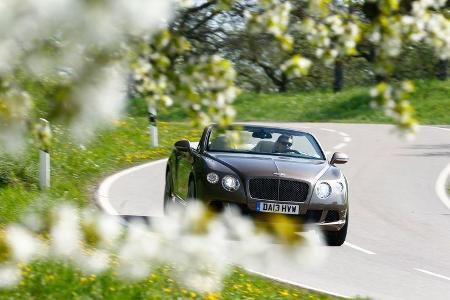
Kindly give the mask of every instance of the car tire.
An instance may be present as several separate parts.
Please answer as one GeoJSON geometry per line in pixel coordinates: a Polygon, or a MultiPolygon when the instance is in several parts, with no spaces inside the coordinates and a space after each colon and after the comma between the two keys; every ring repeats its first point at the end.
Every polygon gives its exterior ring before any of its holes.
{"type": "Polygon", "coordinates": [[[190,199],[196,199],[196,194],[195,181],[191,178],[188,185],[188,189],[187,198],[190,199]]]}
{"type": "Polygon", "coordinates": [[[336,231],[325,231],[324,234],[325,240],[328,246],[340,246],[345,242],[347,234],[349,219],[349,213],[347,212],[346,220],[345,224],[340,230],[336,231]]]}
{"type": "Polygon", "coordinates": [[[168,171],[166,174],[166,178],[164,196],[164,214],[167,214],[169,209],[170,209],[170,206],[175,205],[174,196],[173,197],[172,181],[170,172],[168,171]]]}

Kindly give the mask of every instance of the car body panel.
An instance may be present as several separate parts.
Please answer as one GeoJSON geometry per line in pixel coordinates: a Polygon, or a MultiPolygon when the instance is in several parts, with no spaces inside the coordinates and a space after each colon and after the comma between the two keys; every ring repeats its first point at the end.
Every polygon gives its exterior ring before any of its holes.
{"type": "Polygon", "coordinates": [[[176,171],[175,192],[177,196],[183,199],[186,199],[188,190],[189,177],[192,172],[192,156],[188,153],[176,151],[175,161],[176,171]]]}

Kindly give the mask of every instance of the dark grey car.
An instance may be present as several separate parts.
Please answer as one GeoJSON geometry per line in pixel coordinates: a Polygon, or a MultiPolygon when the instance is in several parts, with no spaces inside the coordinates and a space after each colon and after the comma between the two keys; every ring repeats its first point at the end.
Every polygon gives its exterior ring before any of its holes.
{"type": "Polygon", "coordinates": [[[323,231],[328,244],[338,246],[343,244],[346,237],[349,219],[348,212],[348,192],[347,181],[341,170],[335,165],[345,163],[349,160],[346,154],[335,152],[329,163],[313,134],[296,130],[255,125],[233,125],[224,130],[219,130],[218,126],[212,125],[205,129],[197,146],[186,140],[176,142],[168,163],[166,174],[166,184],[165,207],[174,200],[183,203],[196,197],[217,210],[229,205],[238,206],[243,213],[257,217],[267,213],[283,213],[294,219],[317,224],[323,231]]]}

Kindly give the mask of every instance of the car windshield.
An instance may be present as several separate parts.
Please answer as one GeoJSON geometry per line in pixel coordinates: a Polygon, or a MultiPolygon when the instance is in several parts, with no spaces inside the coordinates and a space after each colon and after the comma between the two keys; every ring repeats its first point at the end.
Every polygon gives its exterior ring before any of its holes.
{"type": "Polygon", "coordinates": [[[214,152],[228,152],[247,153],[271,155],[297,157],[312,159],[325,159],[319,145],[316,141],[313,136],[307,133],[298,131],[273,128],[239,126],[237,127],[231,127],[225,130],[220,130],[214,127],[209,137],[207,151],[214,152]]]}

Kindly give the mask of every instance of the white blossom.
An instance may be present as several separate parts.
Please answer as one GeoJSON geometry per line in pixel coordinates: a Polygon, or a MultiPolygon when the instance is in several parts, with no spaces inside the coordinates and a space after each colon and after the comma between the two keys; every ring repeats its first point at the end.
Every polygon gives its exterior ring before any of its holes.
{"type": "Polygon", "coordinates": [[[129,227],[126,237],[118,251],[118,263],[116,269],[116,271],[120,277],[132,280],[139,280],[144,278],[149,275],[154,263],[158,261],[159,255],[164,255],[164,251],[161,251],[160,246],[160,240],[159,236],[152,233],[144,223],[132,223],[129,227]]]}
{"type": "Polygon", "coordinates": [[[15,286],[20,282],[21,278],[21,272],[19,268],[15,265],[10,264],[12,265],[0,265],[0,288],[10,288],[15,286]]]}
{"type": "Polygon", "coordinates": [[[108,252],[101,250],[96,250],[92,251],[89,251],[89,253],[85,254],[78,253],[74,258],[77,265],[85,274],[99,274],[107,270],[110,266],[110,258],[108,252]]]}
{"type": "MultiPolygon", "coordinates": [[[[53,99],[72,103],[66,107],[80,108],[80,112],[75,110],[72,129],[76,136],[84,138],[91,136],[94,129],[117,118],[123,107],[123,96],[126,91],[125,81],[127,74],[117,70],[117,65],[126,61],[128,48],[124,43],[133,35],[150,35],[161,28],[170,19],[174,1],[142,0],[89,1],[65,0],[51,0],[25,1],[3,0],[0,7],[0,77],[14,76],[18,69],[27,79],[44,81],[51,91],[49,82],[55,85],[61,84],[69,87],[67,93],[54,92],[59,95],[65,95],[63,99],[53,99]],[[43,45],[48,45],[53,51],[42,51],[43,45]]],[[[0,127],[0,139],[10,152],[14,152],[22,144],[21,139],[27,130],[25,124],[30,121],[31,115],[22,115],[4,129],[0,127]]],[[[5,99],[13,95],[0,93],[0,99],[5,99]]],[[[12,103],[7,103],[7,113],[11,114],[12,103]]]]}
{"type": "Polygon", "coordinates": [[[126,78],[119,66],[114,66],[102,70],[98,75],[95,83],[87,83],[77,91],[75,95],[80,101],[81,109],[79,114],[72,125],[72,131],[78,140],[83,140],[92,136],[96,128],[103,126],[114,120],[119,118],[125,107],[126,91],[126,78]]]}
{"type": "Polygon", "coordinates": [[[54,210],[53,213],[54,223],[50,231],[51,245],[51,252],[58,257],[69,258],[81,252],[81,243],[82,237],[80,229],[78,210],[68,205],[61,205],[54,210]]]}
{"type": "Polygon", "coordinates": [[[5,230],[5,237],[9,247],[11,249],[13,257],[16,261],[25,263],[30,261],[38,256],[43,256],[45,249],[42,242],[33,236],[24,226],[18,225],[13,224],[8,226],[5,230]]]}

